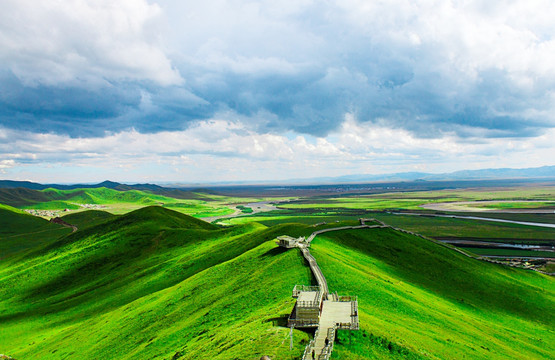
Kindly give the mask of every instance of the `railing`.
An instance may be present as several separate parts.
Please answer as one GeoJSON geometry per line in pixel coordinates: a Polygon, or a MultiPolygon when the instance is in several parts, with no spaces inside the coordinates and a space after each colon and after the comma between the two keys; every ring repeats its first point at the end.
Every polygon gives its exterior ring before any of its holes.
{"type": "Polygon", "coordinates": [[[341,329],[345,329],[349,330],[352,329],[352,323],[337,323],[336,326],[336,328],[341,329]]]}
{"type": "Polygon", "coordinates": [[[319,332],[319,328],[318,328],[315,333],[313,340],[310,341],[308,345],[307,345],[303,354],[302,360],[308,360],[312,359],[311,354],[311,349],[313,349],[315,345],[315,342],[318,336],[319,332]]]}
{"type": "Polygon", "coordinates": [[[354,301],[351,301],[351,313],[352,317],[354,315],[358,316],[358,297],[355,297],[354,301]]]}
{"type": "Polygon", "coordinates": [[[321,291],[319,286],[313,286],[299,285],[295,285],[294,290],[293,288],[293,293],[292,297],[297,298],[301,291],[302,292],[308,292],[312,291],[317,292],[321,291]]]}
{"type": "Polygon", "coordinates": [[[322,350],[318,357],[318,360],[328,360],[330,357],[332,352],[335,339],[336,326],[335,326],[331,328],[328,328],[327,335],[328,343],[322,350]]]}
{"type": "MultiPolygon", "coordinates": [[[[300,301],[298,300],[296,304],[297,304],[297,307],[308,308],[318,308],[320,307],[320,303],[317,299],[313,301],[300,301]]],[[[317,293],[316,298],[318,298],[318,294],[317,293]]]]}
{"type": "Polygon", "coordinates": [[[327,283],[324,276],[315,259],[310,253],[308,249],[303,248],[301,250],[305,258],[308,262],[310,267],[313,272],[316,279],[321,289],[323,299],[327,299],[328,292],[327,283]]]}
{"type": "Polygon", "coordinates": [[[352,314],[351,318],[351,322],[350,329],[353,330],[359,330],[359,323],[358,316],[353,316],[352,314]]]}
{"type": "Polygon", "coordinates": [[[359,328],[358,308],[358,297],[355,297],[355,300],[351,302],[351,329],[354,330],[358,330],[359,328]]]}
{"type": "Polygon", "coordinates": [[[318,321],[316,322],[310,320],[298,319],[290,319],[292,318],[288,319],[288,327],[292,327],[290,326],[297,327],[318,327],[319,323],[318,321]]]}

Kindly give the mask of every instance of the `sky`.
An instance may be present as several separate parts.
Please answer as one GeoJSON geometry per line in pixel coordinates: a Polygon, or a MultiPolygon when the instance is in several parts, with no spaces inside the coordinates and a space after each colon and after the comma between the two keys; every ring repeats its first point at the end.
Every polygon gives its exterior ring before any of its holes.
{"type": "Polygon", "coordinates": [[[474,1],[394,0],[195,1],[181,0],[62,0],[58,1],[0,0],[0,179],[27,180],[48,183],[91,183],[100,181],[205,183],[225,181],[265,181],[359,174],[380,174],[413,171],[440,173],[469,169],[512,167],[519,168],[555,165],[555,2],[551,0],[474,1]]]}

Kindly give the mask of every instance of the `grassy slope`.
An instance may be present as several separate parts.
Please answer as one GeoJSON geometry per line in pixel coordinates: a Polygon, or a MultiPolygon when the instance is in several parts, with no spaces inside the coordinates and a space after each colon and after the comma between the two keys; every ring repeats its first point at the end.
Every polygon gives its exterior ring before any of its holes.
{"type": "Polygon", "coordinates": [[[292,305],[290,290],[295,283],[310,283],[310,275],[298,253],[278,251],[270,240],[279,234],[303,231],[304,227],[284,226],[272,229],[256,224],[220,229],[206,223],[160,207],[148,207],[72,234],[37,250],[16,265],[0,263],[0,351],[19,358],[62,358],[69,355],[87,358],[170,358],[179,352],[187,359],[203,357],[218,359],[243,358],[268,353],[277,359],[287,359],[302,352],[303,346],[299,341],[306,341],[307,335],[297,331],[295,349],[290,354],[285,338],[289,330],[275,326],[276,317],[288,314],[292,305]]]}
{"type": "Polygon", "coordinates": [[[48,221],[25,213],[17,209],[4,205],[0,205],[0,262],[6,262],[16,255],[20,255],[29,249],[42,245],[55,240],[61,236],[70,233],[71,230],[60,225],[51,223],[48,221]]]}
{"type": "Polygon", "coordinates": [[[41,191],[22,188],[2,188],[0,191],[0,203],[9,205],[15,207],[19,207],[34,203],[50,201],[55,199],[50,198],[49,195],[41,191]]]}
{"type": "Polygon", "coordinates": [[[494,358],[547,359],[555,350],[555,318],[546,315],[551,313],[555,299],[555,284],[552,278],[536,273],[473,260],[420,238],[386,229],[373,229],[331,233],[315,238],[312,250],[328,280],[330,289],[343,294],[358,295],[362,333],[341,333],[341,341],[334,349],[334,357],[338,359],[398,358],[494,358]]]}
{"type": "Polygon", "coordinates": [[[555,229],[504,223],[499,223],[477,220],[447,218],[400,215],[396,215],[381,213],[375,213],[370,215],[371,216],[381,220],[390,225],[416,232],[435,238],[449,237],[450,238],[481,238],[490,241],[513,239],[517,242],[526,242],[527,239],[533,240],[553,240],[555,237],[555,229]]]}
{"type": "Polygon", "coordinates": [[[116,216],[108,212],[99,210],[87,210],[87,211],[70,214],[63,216],[63,220],[70,224],[78,227],[78,229],[83,229],[97,225],[116,218],[116,216]]]}
{"type": "MultiPolygon", "coordinates": [[[[302,353],[308,335],[295,330],[294,351],[288,351],[288,329],[281,327],[293,304],[289,294],[293,285],[311,283],[310,273],[297,251],[280,251],[270,240],[279,235],[306,235],[315,229],[301,224],[280,225],[270,228],[254,223],[223,229],[159,207],[149,207],[122,216],[102,218],[99,223],[37,248],[17,264],[0,261],[0,352],[27,359],[92,358],[145,359],[170,358],[257,359],[264,353],[275,359],[293,359],[302,353]]],[[[359,296],[362,332],[342,332],[333,357],[339,359],[400,358],[547,358],[554,350],[554,320],[549,315],[554,299],[553,279],[534,273],[476,261],[419,238],[389,230],[372,229],[329,233],[316,238],[312,250],[324,272],[332,290],[359,296]]],[[[83,223],[98,217],[98,211],[69,215],[83,223]]]]}
{"type": "MultiPolygon", "coordinates": [[[[21,208],[40,210],[55,210],[59,211],[64,209],[77,210],[83,209],[80,205],[88,204],[101,205],[112,213],[121,214],[129,212],[145,206],[156,205],[162,205],[176,211],[198,217],[205,217],[230,214],[234,211],[220,202],[215,202],[210,199],[201,200],[202,196],[194,195],[200,199],[180,199],[156,194],[146,191],[133,190],[121,191],[105,188],[95,188],[64,190],[53,189],[33,190],[16,188],[14,189],[0,189],[0,203],[21,208]]],[[[167,195],[171,195],[176,192],[168,192],[167,195]]]]}

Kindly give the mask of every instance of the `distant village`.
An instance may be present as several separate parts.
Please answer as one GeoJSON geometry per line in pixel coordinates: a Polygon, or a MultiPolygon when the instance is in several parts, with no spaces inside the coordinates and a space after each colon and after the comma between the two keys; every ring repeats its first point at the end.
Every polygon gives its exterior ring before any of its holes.
{"type": "MultiPolygon", "coordinates": [[[[66,212],[70,212],[71,210],[67,208],[63,209],[65,210],[46,210],[28,209],[24,209],[24,211],[32,215],[42,217],[56,217],[60,216],[60,213],[66,212]]],[[[77,205],[83,208],[88,209],[93,209],[97,210],[106,208],[107,207],[103,205],[93,204],[79,204],[75,203],[74,205],[77,205]]]]}

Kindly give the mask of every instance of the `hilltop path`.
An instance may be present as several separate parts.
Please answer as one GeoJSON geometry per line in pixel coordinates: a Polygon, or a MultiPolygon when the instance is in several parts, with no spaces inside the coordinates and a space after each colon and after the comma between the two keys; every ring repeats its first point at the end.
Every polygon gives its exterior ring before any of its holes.
{"type": "MultiPolygon", "coordinates": [[[[339,322],[337,319],[342,319],[347,318],[354,313],[358,313],[358,309],[353,309],[349,312],[345,311],[345,307],[338,306],[340,303],[328,300],[329,291],[326,279],[316,260],[310,253],[309,248],[311,243],[317,235],[333,231],[380,228],[388,228],[419,237],[458,252],[465,256],[479,260],[511,266],[512,265],[468,253],[461,250],[455,247],[449,246],[441,242],[414,232],[388,225],[379,220],[371,218],[360,218],[360,225],[354,226],[347,226],[318,230],[314,232],[306,239],[297,243],[297,245],[308,264],[321,290],[322,304],[318,327],[315,333],[314,339],[306,346],[302,360],[308,360],[313,359],[312,355],[313,351],[317,360],[326,360],[330,358],[335,338],[335,331],[339,322]],[[367,222],[373,222],[378,224],[368,225],[367,222]]],[[[336,297],[336,293],[331,296],[336,297]]]]}
{"type": "Polygon", "coordinates": [[[297,244],[308,264],[321,290],[322,306],[318,326],[313,340],[307,345],[302,360],[311,360],[313,352],[318,360],[326,360],[330,358],[335,338],[335,332],[337,325],[346,319],[350,319],[356,313],[358,317],[358,308],[353,309],[351,305],[346,306],[346,303],[338,301],[336,294],[332,294],[333,300],[328,299],[329,293],[327,282],[323,273],[318,265],[316,260],[310,253],[309,248],[311,243],[317,235],[328,232],[345,230],[389,227],[382,222],[374,219],[359,219],[361,225],[355,226],[346,226],[319,230],[314,232],[305,240],[297,244]],[[375,225],[367,225],[366,221],[379,222],[375,225]]]}

